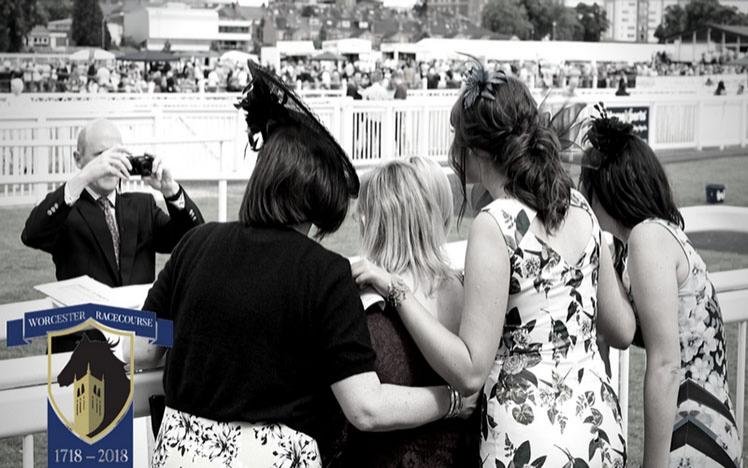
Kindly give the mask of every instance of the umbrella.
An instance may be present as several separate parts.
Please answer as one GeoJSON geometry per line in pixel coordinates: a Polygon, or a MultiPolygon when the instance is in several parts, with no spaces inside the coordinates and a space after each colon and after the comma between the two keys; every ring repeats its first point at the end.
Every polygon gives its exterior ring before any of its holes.
{"type": "Polygon", "coordinates": [[[111,61],[115,59],[115,55],[108,51],[98,48],[85,48],[87,49],[82,49],[75,52],[68,57],[73,61],[92,61],[96,60],[107,61],[111,61]]]}
{"type": "Polygon", "coordinates": [[[341,61],[345,61],[346,59],[340,55],[334,53],[329,51],[326,51],[312,58],[312,60],[319,61],[335,61],[333,62],[341,61]]]}
{"type": "Polygon", "coordinates": [[[120,61],[143,62],[170,62],[180,60],[179,56],[173,54],[169,52],[146,50],[142,50],[129,53],[125,53],[116,59],[120,61]]]}
{"type": "Polygon", "coordinates": [[[232,61],[236,63],[242,63],[246,64],[247,61],[250,60],[257,62],[259,61],[257,56],[252,54],[237,50],[232,50],[224,53],[220,58],[221,62],[228,61],[232,61]]]}

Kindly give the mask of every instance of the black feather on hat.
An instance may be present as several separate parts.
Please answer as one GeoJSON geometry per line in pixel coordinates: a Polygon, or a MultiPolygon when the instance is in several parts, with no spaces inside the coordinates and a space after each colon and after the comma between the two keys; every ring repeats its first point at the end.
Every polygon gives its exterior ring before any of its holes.
{"type": "Polygon", "coordinates": [[[248,59],[248,66],[251,77],[250,82],[244,89],[240,101],[234,106],[245,111],[248,130],[249,144],[253,150],[259,151],[262,145],[260,141],[265,142],[275,129],[285,126],[300,126],[309,131],[317,141],[321,142],[330,149],[325,152],[325,157],[329,158],[328,163],[339,167],[345,174],[348,193],[353,197],[357,196],[359,189],[359,181],[354,167],[343,149],[307,105],[273,73],[248,59]]]}

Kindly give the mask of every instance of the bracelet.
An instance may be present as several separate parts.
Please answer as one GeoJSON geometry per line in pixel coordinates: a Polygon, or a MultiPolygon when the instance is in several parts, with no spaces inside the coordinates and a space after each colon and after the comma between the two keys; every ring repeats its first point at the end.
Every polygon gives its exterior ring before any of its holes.
{"type": "Polygon", "coordinates": [[[459,391],[450,385],[448,385],[448,389],[450,398],[450,405],[448,411],[443,418],[447,419],[456,417],[459,414],[463,407],[462,396],[459,391]]]}
{"type": "Polygon", "coordinates": [[[406,283],[399,277],[392,275],[388,287],[388,291],[386,299],[386,302],[395,308],[399,308],[403,301],[409,289],[406,283]]]}

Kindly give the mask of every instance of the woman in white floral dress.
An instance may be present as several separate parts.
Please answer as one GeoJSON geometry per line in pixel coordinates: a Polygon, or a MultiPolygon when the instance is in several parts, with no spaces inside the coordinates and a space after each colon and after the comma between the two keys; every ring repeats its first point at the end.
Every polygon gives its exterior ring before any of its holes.
{"type": "Polygon", "coordinates": [[[580,183],[591,201],[603,227],[619,239],[619,271],[636,311],[639,324],[634,343],[647,349],[647,363],[644,385],[645,444],[643,458],[645,467],[738,467],[741,454],[741,444],[727,385],[724,327],[714,288],[708,276],[705,264],[683,231],[683,219],[676,206],[664,171],[655,154],[644,141],[633,135],[632,126],[607,117],[604,109],[600,109],[602,116],[594,120],[587,137],[592,145],[585,155],[580,183]]]}
{"type": "Polygon", "coordinates": [[[600,231],[595,216],[566,173],[559,157],[559,140],[553,131],[545,124],[528,89],[520,81],[502,74],[489,74],[479,65],[471,74],[462,95],[453,108],[451,121],[455,134],[450,161],[463,182],[480,183],[496,200],[476,216],[470,230],[465,265],[465,302],[458,334],[452,333],[433,318],[398,277],[375,271],[363,274],[378,290],[389,290],[402,320],[427,361],[446,381],[467,395],[482,390],[481,459],[484,467],[498,468],[519,467],[624,467],[626,447],[617,395],[610,383],[595,343],[599,331],[610,344],[629,344],[636,324],[622,287],[617,282],[609,250],[600,248],[600,231]]]}

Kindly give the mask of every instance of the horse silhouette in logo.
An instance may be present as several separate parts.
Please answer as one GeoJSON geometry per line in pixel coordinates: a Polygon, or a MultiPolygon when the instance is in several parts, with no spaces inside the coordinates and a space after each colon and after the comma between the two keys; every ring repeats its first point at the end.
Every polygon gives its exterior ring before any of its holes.
{"type": "Polygon", "coordinates": [[[121,411],[128,398],[130,390],[130,381],[124,368],[125,363],[116,357],[111,350],[118,344],[101,341],[92,341],[84,334],[74,351],[68,363],[57,376],[57,382],[62,388],[73,384],[74,397],[73,401],[74,413],[73,431],[81,436],[94,437],[108,427],[121,411]]]}

